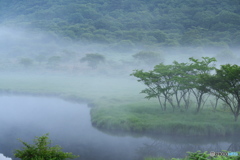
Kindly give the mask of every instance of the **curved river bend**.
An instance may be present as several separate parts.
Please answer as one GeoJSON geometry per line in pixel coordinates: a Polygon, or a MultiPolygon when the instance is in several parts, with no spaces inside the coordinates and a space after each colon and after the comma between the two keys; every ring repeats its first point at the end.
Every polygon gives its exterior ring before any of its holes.
{"type": "Polygon", "coordinates": [[[212,138],[206,139],[186,138],[184,139],[176,137],[160,137],[157,139],[152,139],[147,137],[121,136],[108,135],[92,127],[90,117],[90,108],[88,108],[86,104],[73,103],[57,98],[47,98],[27,96],[0,96],[0,103],[1,110],[0,117],[0,124],[1,128],[0,137],[0,153],[3,153],[5,156],[13,158],[13,150],[22,148],[21,144],[17,139],[19,138],[24,141],[31,143],[35,136],[41,136],[49,132],[52,145],[60,145],[67,152],[72,152],[77,155],[80,155],[79,160],[97,160],[101,159],[108,160],[137,160],[147,156],[178,157],[185,156],[186,151],[208,150],[211,151],[226,150],[230,147],[231,151],[239,147],[238,143],[235,139],[226,140],[228,139],[214,140],[212,138]],[[233,145],[230,141],[235,142],[233,145]]]}

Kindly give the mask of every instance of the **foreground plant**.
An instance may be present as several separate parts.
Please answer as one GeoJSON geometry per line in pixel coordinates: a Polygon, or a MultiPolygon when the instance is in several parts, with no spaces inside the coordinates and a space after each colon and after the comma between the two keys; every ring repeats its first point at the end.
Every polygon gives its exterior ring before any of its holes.
{"type": "MultiPolygon", "coordinates": [[[[234,156],[220,156],[220,155],[211,157],[210,154],[206,151],[204,152],[198,151],[196,152],[187,152],[188,154],[189,155],[185,158],[180,159],[178,158],[173,158],[168,160],[239,160],[240,158],[240,152],[237,152],[238,155],[234,156]]],[[[155,158],[149,157],[151,158],[146,158],[143,160],[166,160],[168,159],[160,158],[155,158]]],[[[224,151],[221,153],[223,153],[228,151],[224,151]]]]}
{"type": "Polygon", "coordinates": [[[34,144],[32,145],[22,141],[23,140],[18,140],[25,146],[21,149],[23,150],[15,150],[14,152],[14,156],[23,160],[60,160],[73,159],[79,157],[77,156],[76,156],[71,153],[61,151],[62,148],[60,146],[56,146],[50,147],[51,142],[49,139],[48,134],[46,134],[40,137],[36,137],[36,139],[34,139],[34,144]]]}

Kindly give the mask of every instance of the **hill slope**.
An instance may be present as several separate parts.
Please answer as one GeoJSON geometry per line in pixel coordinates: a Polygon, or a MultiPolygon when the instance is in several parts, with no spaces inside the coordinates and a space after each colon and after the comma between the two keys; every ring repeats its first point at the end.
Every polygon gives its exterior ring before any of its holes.
{"type": "Polygon", "coordinates": [[[19,0],[9,0],[0,2],[1,9],[0,20],[1,25],[25,27],[37,30],[42,30],[76,40],[91,41],[104,43],[137,44],[141,43],[148,44],[155,44],[165,46],[186,46],[190,45],[195,46],[240,46],[240,0],[176,0],[121,0],[117,1],[113,0],[73,0],[69,1],[59,0],[43,0],[39,1],[19,0]]]}

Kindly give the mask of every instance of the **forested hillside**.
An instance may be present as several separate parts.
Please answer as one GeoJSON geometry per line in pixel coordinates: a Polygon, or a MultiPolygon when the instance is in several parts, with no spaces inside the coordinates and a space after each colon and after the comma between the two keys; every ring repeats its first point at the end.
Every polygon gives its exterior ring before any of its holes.
{"type": "Polygon", "coordinates": [[[116,0],[30,0],[0,0],[0,25],[28,28],[36,30],[43,30],[53,35],[58,35],[75,40],[87,41],[102,43],[112,43],[129,45],[142,44],[164,46],[201,46],[205,47],[212,46],[216,47],[221,46],[227,46],[234,47],[240,45],[240,0],[116,0]]]}

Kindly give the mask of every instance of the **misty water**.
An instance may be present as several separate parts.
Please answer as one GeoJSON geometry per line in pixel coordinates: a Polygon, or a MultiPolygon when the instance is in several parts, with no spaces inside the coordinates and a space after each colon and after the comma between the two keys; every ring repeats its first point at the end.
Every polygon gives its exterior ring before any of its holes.
{"type": "Polygon", "coordinates": [[[28,96],[0,96],[0,105],[1,109],[0,124],[1,128],[0,137],[0,152],[5,156],[13,158],[13,150],[22,148],[22,144],[17,139],[19,138],[24,141],[31,143],[35,136],[41,136],[44,134],[49,133],[52,141],[52,146],[57,145],[63,146],[63,151],[70,152],[80,156],[78,159],[97,160],[101,159],[108,160],[126,160],[143,159],[143,157],[155,156],[168,157],[184,157],[187,151],[195,151],[200,150],[205,151],[212,151],[229,150],[233,151],[239,149],[239,143],[236,138],[232,137],[224,138],[212,138],[180,137],[162,136],[151,138],[144,136],[113,134],[107,134],[98,130],[91,125],[90,114],[90,109],[86,104],[82,103],[82,104],[70,102],[57,98],[52,98],[28,96]]]}

